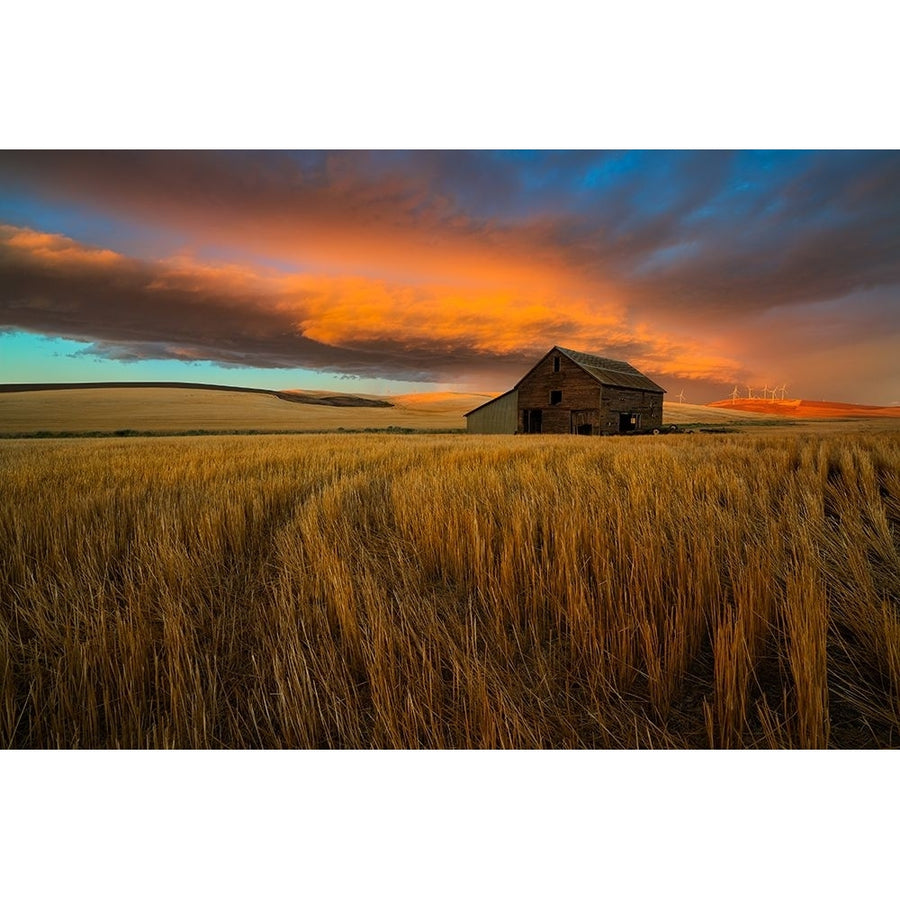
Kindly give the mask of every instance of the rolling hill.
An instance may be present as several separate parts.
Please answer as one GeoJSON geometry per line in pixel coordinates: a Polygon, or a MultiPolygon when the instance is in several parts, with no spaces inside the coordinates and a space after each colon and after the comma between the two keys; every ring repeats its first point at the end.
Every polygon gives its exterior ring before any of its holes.
{"type": "Polygon", "coordinates": [[[750,412],[764,415],[768,417],[784,417],[796,419],[823,419],[900,417],[900,407],[883,407],[827,401],[742,399],[734,401],[730,399],[709,403],[708,407],[737,412],[750,412]]]}
{"type": "Polygon", "coordinates": [[[465,429],[463,414],[491,397],[486,394],[411,394],[394,398],[318,391],[273,391],[213,385],[140,383],[110,384],[0,385],[0,434],[116,432],[126,430],[144,432],[223,431],[307,431],[409,428],[423,431],[465,429]]]}
{"type": "MultiPolygon", "coordinates": [[[[40,432],[76,434],[130,431],[153,433],[203,431],[258,431],[273,432],[358,430],[395,428],[422,431],[466,430],[464,414],[496,395],[490,393],[424,392],[385,396],[309,390],[272,390],[200,384],[139,382],[119,383],[0,385],[0,435],[29,434],[40,432]]],[[[869,417],[882,420],[900,416],[900,409],[808,401],[772,401],[726,400],[707,405],[664,403],[664,423],[681,425],[698,424],[750,427],[780,421],[784,424],[869,417]]]]}
{"type": "Polygon", "coordinates": [[[770,421],[772,417],[756,412],[737,409],[720,409],[702,405],[683,403],[663,402],[663,424],[715,424],[719,425],[740,424],[757,424],[761,422],[770,421]]]}

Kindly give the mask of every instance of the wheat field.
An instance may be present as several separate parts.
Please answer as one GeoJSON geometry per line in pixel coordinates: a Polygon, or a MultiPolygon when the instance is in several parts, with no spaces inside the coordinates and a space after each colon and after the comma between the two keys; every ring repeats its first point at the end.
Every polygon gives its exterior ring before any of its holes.
{"type": "Polygon", "coordinates": [[[798,748],[900,746],[900,438],[885,434],[674,435],[634,439],[444,436],[318,435],[3,441],[0,453],[0,745],[12,748],[798,748]]]}
{"type": "Polygon", "coordinates": [[[485,394],[430,395],[404,395],[384,398],[396,405],[386,408],[336,407],[287,402],[274,396],[233,391],[150,387],[104,387],[88,389],[65,389],[0,393],[0,434],[26,434],[40,431],[78,433],[97,431],[112,434],[119,430],[154,432],[253,430],[273,432],[319,431],[401,428],[424,430],[464,430],[466,426],[463,414],[491,397],[485,394]]]}

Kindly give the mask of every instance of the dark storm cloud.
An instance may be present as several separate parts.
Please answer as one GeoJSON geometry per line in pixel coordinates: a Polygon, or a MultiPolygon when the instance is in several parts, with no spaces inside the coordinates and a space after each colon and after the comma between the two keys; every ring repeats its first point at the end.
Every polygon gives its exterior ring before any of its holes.
{"type": "Polygon", "coordinates": [[[688,221],[675,233],[687,250],[648,272],[639,272],[633,283],[635,302],[649,309],[669,308],[698,318],[708,314],[746,319],[755,313],[772,308],[817,303],[865,289],[899,285],[900,274],[900,154],[837,155],[813,158],[810,168],[777,192],[757,197],[748,216],[740,206],[740,186],[721,197],[709,220],[698,224],[688,221]]]}
{"type": "MultiPolygon", "coordinates": [[[[124,361],[147,359],[209,360],[228,365],[252,365],[262,368],[310,368],[361,376],[429,380],[458,374],[478,361],[484,361],[484,354],[464,352],[437,339],[415,348],[396,340],[369,340],[366,346],[338,347],[306,338],[297,327],[297,319],[305,314],[306,305],[324,302],[314,291],[286,290],[283,280],[268,280],[236,267],[213,268],[188,262],[161,264],[133,260],[109,251],[85,247],[65,237],[0,225],[0,328],[21,330],[91,342],[83,353],[124,361]]],[[[502,353],[493,363],[521,365],[520,355],[502,353]]]]}

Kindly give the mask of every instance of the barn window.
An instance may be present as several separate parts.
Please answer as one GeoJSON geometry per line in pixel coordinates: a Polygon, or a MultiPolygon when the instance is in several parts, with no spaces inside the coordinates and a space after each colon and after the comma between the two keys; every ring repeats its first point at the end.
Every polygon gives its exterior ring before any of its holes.
{"type": "Polygon", "coordinates": [[[553,372],[560,372],[560,358],[557,354],[553,359],[553,372]]]}
{"type": "Polygon", "coordinates": [[[554,390],[550,392],[550,405],[559,405],[562,400],[562,390],[554,390]]]}

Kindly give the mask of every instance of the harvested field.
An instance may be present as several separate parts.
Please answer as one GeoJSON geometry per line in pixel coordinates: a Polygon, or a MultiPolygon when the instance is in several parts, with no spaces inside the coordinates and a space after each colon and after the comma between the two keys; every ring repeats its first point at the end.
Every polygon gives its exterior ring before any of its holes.
{"type": "Polygon", "coordinates": [[[895,434],[687,435],[628,440],[445,436],[299,436],[7,441],[0,444],[0,743],[7,747],[556,748],[900,747],[900,441],[895,434]]]}
{"type": "Polygon", "coordinates": [[[767,423],[771,418],[757,412],[692,404],[666,401],[663,406],[663,424],[691,424],[698,423],[718,425],[755,425],[767,423]]]}
{"type": "Polygon", "coordinates": [[[417,402],[394,406],[339,406],[340,396],[321,392],[292,392],[299,402],[290,402],[272,394],[228,390],[146,387],[113,387],[109,388],[66,389],[0,393],[0,434],[47,432],[84,433],[129,430],[141,432],[228,431],[319,431],[399,428],[422,430],[461,430],[465,428],[464,412],[481,402],[480,395],[459,394],[455,403],[448,403],[445,394],[432,404],[425,395],[417,402]],[[331,403],[314,402],[329,397],[337,398],[331,403]]]}

